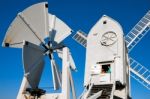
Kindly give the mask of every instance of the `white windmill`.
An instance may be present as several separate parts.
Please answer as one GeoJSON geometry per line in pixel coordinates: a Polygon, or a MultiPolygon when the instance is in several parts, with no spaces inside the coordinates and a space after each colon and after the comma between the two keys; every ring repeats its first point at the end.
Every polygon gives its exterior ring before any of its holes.
{"type": "MultiPolygon", "coordinates": [[[[149,10],[146,14],[135,26],[127,35],[125,38],[126,46],[130,52],[133,48],[144,36],[150,29],[150,12],[149,10]]],[[[130,72],[130,76],[132,77],[143,85],[147,88],[150,89],[150,71],[139,63],[132,58],[130,56],[130,69],[129,67],[130,72]]],[[[108,31],[108,27],[105,27],[101,28],[99,27],[103,27],[99,25],[95,25],[91,30],[91,31],[88,36],[84,32],[80,31],[77,32],[73,37],[73,39],[86,48],[87,46],[87,39],[89,40],[92,31],[98,31],[105,30],[107,29],[108,31]],[[95,27],[97,29],[92,29],[95,27]],[[100,30],[98,29],[100,28],[100,30]]],[[[85,81],[84,85],[86,90],[83,93],[81,98],[87,98],[87,97],[91,99],[95,99],[95,97],[100,97],[98,96],[102,95],[102,91],[98,89],[96,92],[96,94],[91,94],[92,89],[93,85],[92,86],[93,82],[90,86],[85,86],[90,83],[87,81],[91,81],[91,80],[87,80],[87,75],[90,79],[89,72],[87,71],[88,65],[86,61],[85,71],[86,75],[85,73],[85,81]]],[[[106,46],[113,44],[116,40],[117,39],[113,38],[110,37],[114,35],[115,38],[115,34],[112,32],[106,32],[105,35],[102,36],[101,40],[104,39],[101,43],[106,46]],[[108,34],[111,34],[111,36],[110,35],[108,34]]],[[[89,52],[90,48],[89,46],[87,49],[86,55],[89,55],[88,54],[88,50],[89,52]]],[[[90,58],[87,58],[89,56],[86,56],[86,59],[87,61],[91,61],[93,59],[89,60],[88,59],[90,58]]],[[[98,35],[99,32],[95,32],[94,36],[98,35]]],[[[108,85],[109,89],[113,89],[114,88],[109,86],[108,85]]],[[[112,94],[109,94],[109,95],[110,99],[112,99],[112,96],[110,96],[112,94]]],[[[91,47],[91,51],[93,49],[96,47],[91,47]]],[[[98,53],[98,51],[94,50],[95,53],[98,53]]],[[[92,41],[94,39],[94,37],[92,38],[91,36],[92,41]]],[[[92,43],[88,43],[90,47],[90,45],[92,43]]],[[[97,42],[98,42],[100,43],[101,42],[97,40],[97,42]]],[[[95,79],[94,83],[97,82],[95,79]]],[[[97,24],[100,22],[98,20],[97,24]]],[[[103,53],[100,54],[103,56],[103,53]]],[[[98,70],[98,68],[96,65],[97,70],[98,70]]],[[[103,99],[101,96],[100,99],[103,99]]],[[[90,68],[91,70],[94,68],[90,68]]],[[[93,56],[95,55],[90,55],[93,56]]],[[[90,42],[92,42],[91,40],[90,42]]],[[[99,50],[101,50],[100,48],[99,50]]],[[[107,58],[106,56],[105,58],[107,58]]],[[[98,72],[100,71],[96,71],[98,72]]],[[[104,98],[106,99],[106,97],[104,98]]],[[[107,54],[107,51],[106,52],[107,54]]]]}
{"type": "Polygon", "coordinates": [[[18,94],[17,99],[49,99],[69,99],[70,95],[70,87],[72,90],[72,95],[73,99],[76,99],[75,91],[72,77],[70,68],[71,69],[76,71],[76,68],[73,59],[69,50],[63,43],[62,45],[62,41],[71,34],[71,29],[62,21],[54,15],[48,13],[48,4],[47,2],[43,2],[41,3],[35,4],[21,12],[20,12],[11,24],[7,32],[2,45],[3,47],[22,48],[22,54],[24,70],[24,75],[20,89],[18,94]],[[46,93],[44,89],[40,89],[39,84],[43,70],[44,66],[44,56],[48,56],[50,60],[52,73],[54,90],[61,88],[61,93],[46,93]],[[62,60],[62,71],[59,70],[56,61],[55,61],[53,53],[57,53],[58,55],[62,60]]]}

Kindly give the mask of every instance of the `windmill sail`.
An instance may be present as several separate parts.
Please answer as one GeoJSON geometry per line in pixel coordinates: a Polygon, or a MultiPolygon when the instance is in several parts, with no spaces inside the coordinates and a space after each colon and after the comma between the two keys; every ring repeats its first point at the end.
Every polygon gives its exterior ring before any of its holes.
{"type": "Polygon", "coordinates": [[[23,54],[23,60],[24,70],[25,76],[26,76],[29,83],[32,88],[34,88],[38,87],[38,83],[39,84],[42,73],[44,66],[44,58],[43,54],[44,50],[36,45],[28,42],[24,42],[22,54],[23,54]]]}
{"type": "Polygon", "coordinates": [[[40,3],[33,5],[33,6],[26,9],[22,12],[17,15],[17,16],[11,24],[7,31],[6,35],[3,42],[2,46],[7,47],[23,48],[22,47],[23,39],[37,45],[41,44],[42,43],[44,38],[46,37],[46,33],[48,33],[48,11],[47,4],[45,1],[44,3],[40,3]]]}
{"type": "Polygon", "coordinates": [[[142,65],[135,60],[130,57],[130,63],[131,67],[130,70],[131,72],[130,76],[136,80],[148,89],[150,90],[150,71],[142,65]]]}
{"type": "MultiPolygon", "coordinates": [[[[134,48],[137,43],[138,45],[138,43],[146,34],[150,29],[150,11],[148,11],[144,17],[139,21],[127,35],[125,38],[125,39],[129,52],[134,48]]],[[[150,90],[150,71],[135,60],[134,59],[130,57],[130,64],[131,68],[130,69],[131,73],[131,77],[138,81],[140,83],[148,89],[150,90]]]]}
{"type": "Polygon", "coordinates": [[[150,11],[148,11],[144,17],[132,28],[134,29],[130,29],[132,30],[125,36],[125,40],[128,48],[129,53],[135,45],[143,38],[150,29],[150,11]]]}
{"type": "Polygon", "coordinates": [[[64,39],[70,35],[72,30],[70,30],[72,29],[68,26],[62,21],[54,15],[49,14],[49,30],[50,32],[49,36],[50,34],[50,39],[55,42],[58,43],[62,42],[64,39]]]}
{"type": "Polygon", "coordinates": [[[83,46],[84,47],[86,48],[87,43],[87,39],[85,38],[87,38],[87,34],[83,32],[80,30],[78,31],[77,32],[73,37],[73,39],[83,46]]]}

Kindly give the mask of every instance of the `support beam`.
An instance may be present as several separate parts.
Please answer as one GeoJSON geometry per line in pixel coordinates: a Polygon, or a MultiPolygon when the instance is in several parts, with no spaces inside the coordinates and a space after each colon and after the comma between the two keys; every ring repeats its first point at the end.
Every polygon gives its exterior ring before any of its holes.
{"type": "Polygon", "coordinates": [[[18,95],[17,94],[17,99],[25,99],[25,92],[26,88],[30,85],[29,84],[27,80],[26,76],[24,76],[22,82],[18,95]]]}
{"type": "Polygon", "coordinates": [[[69,58],[68,54],[69,56],[69,51],[66,47],[64,48],[63,49],[63,61],[62,65],[63,63],[62,74],[62,95],[63,99],[70,99],[70,88],[69,75],[69,58]]]}

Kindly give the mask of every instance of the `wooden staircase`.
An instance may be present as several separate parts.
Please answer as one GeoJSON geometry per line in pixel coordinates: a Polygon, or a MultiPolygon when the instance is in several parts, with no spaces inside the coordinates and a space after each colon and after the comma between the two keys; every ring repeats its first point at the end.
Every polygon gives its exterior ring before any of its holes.
{"type": "Polygon", "coordinates": [[[100,91],[101,89],[102,91],[102,95],[96,99],[110,99],[112,91],[113,85],[114,84],[108,84],[106,85],[93,85],[91,92],[91,96],[92,95],[100,91]]]}

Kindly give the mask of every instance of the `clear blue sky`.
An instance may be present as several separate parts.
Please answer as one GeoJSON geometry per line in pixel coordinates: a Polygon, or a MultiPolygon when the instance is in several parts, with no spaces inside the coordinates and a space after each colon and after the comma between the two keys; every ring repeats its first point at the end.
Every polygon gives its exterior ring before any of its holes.
{"type": "MultiPolygon", "coordinates": [[[[113,18],[119,22],[122,26],[124,30],[125,35],[130,31],[132,27],[136,24],[147,11],[150,10],[150,0],[49,0],[49,12],[56,15],[58,17],[64,21],[75,31],[79,30],[80,29],[87,33],[88,33],[91,28],[102,15],[105,14],[113,18]]],[[[23,75],[22,58],[21,53],[21,49],[12,49],[4,48],[0,47],[0,99],[15,99],[17,95],[22,79],[23,75]]],[[[5,34],[5,33],[9,25],[18,13],[27,7],[31,5],[43,1],[41,0],[1,0],[0,3],[0,42],[1,44],[5,34]]],[[[73,78],[74,78],[77,95],[79,96],[83,90],[83,84],[85,56],[85,48],[84,48],[71,39],[71,35],[70,38],[66,39],[65,42],[70,48],[76,64],[78,71],[77,73],[73,73],[73,78]]],[[[132,51],[130,54],[133,58],[137,60],[144,65],[150,70],[150,63],[149,65],[150,53],[149,51],[150,47],[150,33],[148,33],[142,40],[132,51]]],[[[132,95],[133,99],[150,99],[150,90],[148,90],[140,84],[133,79],[131,79],[132,91],[132,95]]],[[[47,63],[45,67],[41,84],[42,87],[49,87],[53,85],[47,85],[52,83],[49,63],[47,63]]],[[[47,58],[45,60],[48,62],[47,58]]]]}

